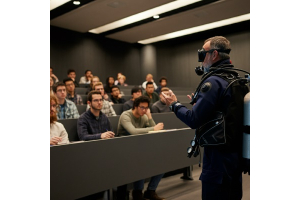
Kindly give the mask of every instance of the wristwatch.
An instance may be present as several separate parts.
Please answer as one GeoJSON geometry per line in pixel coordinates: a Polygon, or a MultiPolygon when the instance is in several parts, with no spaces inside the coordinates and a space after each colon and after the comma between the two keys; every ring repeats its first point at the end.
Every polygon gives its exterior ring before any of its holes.
{"type": "Polygon", "coordinates": [[[175,108],[177,105],[181,105],[182,104],[178,101],[174,101],[174,102],[170,104],[169,109],[173,112],[175,112],[175,108]]]}

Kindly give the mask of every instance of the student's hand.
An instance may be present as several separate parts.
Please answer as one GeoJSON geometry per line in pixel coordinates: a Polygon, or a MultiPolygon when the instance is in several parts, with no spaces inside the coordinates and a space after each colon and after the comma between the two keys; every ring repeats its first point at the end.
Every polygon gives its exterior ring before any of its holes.
{"type": "Polygon", "coordinates": [[[166,95],[163,93],[161,93],[162,95],[165,100],[166,105],[168,105],[168,106],[175,101],[177,101],[177,97],[175,95],[172,91],[173,90],[169,90],[170,94],[170,96],[166,95]]]}
{"type": "Polygon", "coordinates": [[[103,96],[105,100],[108,100],[109,98],[107,94],[103,94],[105,95],[103,96]]]}
{"type": "Polygon", "coordinates": [[[59,137],[55,136],[55,137],[50,138],[50,145],[57,145],[59,141],[60,143],[62,139],[63,138],[59,137]]]}
{"type": "Polygon", "coordinates": [[[122,94],[120,94],[119,93],[118,98],[122,98],[122,94]]]}
{"type": "Polygon", "coordinates": [[[56,81],[58,78],[53,74],[50,76],[53,77],[56,81]]]}
{"type": "Polygon", "coordinates": [[[152,114],[151,116],[150,108],[148,108],[145,114],[147,115],[148,119],[152,119],[152,114]]]}
{"type": "Polygon", "coordinates": [[[113,138],[115,134],[111,131],[108,131],[101,134],[101,139],[104,139],[113,138]]]}
{"type": "Polygon", "coordinates": [[[154,126],[154,131],[161,130],[163,129],[164,125],[163,123],[158,123],[158,124],[154,126]]]}

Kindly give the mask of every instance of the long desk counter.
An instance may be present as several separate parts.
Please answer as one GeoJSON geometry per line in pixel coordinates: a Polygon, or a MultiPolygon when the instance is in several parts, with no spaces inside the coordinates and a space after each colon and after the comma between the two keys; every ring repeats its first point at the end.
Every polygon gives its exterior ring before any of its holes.
{"type": "Polygon", "coordinates": [[[194,129],[185,128],[185,129],[163,132],[124,137],[102,140],[88,141],[84,142],[58,146],[54,146],[50,148],[50,189],[51,199],[77,199],[92,194],[110,189],[117,186],[132,182],[155,175],[167,172],[199,163],[199,157],[195,158],[188,158],[186,149],[194,136],[194,129]]]}

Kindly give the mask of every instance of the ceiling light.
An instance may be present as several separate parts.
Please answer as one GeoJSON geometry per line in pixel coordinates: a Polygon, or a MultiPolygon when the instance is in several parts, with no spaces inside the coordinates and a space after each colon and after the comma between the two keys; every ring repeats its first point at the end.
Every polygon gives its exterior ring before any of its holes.
{"type": "Polygon", "coordinates": [[[147,44],[165,40],[174,38],[182,36],[191,34],[208,30],[224,26],[240,22],[250,20],[250,13],[248,14],[246,14],[239,16],[223,20],[199,26],[170,33],[163,35],[147,39],[139,41],[137,42],[143,44],[147,44]]]}
{"type": "Polygon", "coordinates": [[[201,0],[188,0],[190,1],[184,0],[177,0],[154,8],[152,9],[147,10],[143,12],[130,16],[114,22],[104,25],[94,29],[89,30],[89,32],[98,34],[101,33],[114,29],[143,20],[152,17],[158,13],[162,14],[163,13],[182,7],[198,2],[203,1],[201,0]]]}
{"type": "Polygon", "coordinates": [[[154,19],[158,19],[159,17],[159,15],[154,15],[153,17],[154,19]]]}
{"type": "Polygon", "coordinates": [[[80,5],[80,1],[73,1],[73,4],[78,5],[80,5]]]}

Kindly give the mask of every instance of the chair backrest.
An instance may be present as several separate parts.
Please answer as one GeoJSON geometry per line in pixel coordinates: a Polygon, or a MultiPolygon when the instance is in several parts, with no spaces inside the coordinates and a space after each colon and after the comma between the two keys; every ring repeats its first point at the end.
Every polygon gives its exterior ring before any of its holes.
{"type": "Polygon", "coordinates": [[[87,95],[79,95],[82,97],[83,103],[83,104],[87,104],[87,95]]]}
{"type": "Polygon", "coordinates": [[[70,142],[73,141],[79,141],[79,138],[77,132],[77,123],[78,119],[62,119],[58,120],[58,122],[62,123],[64,126],[68,134],[68,137],[70,142]]]}
{"type": "Polygon", "coordinates": [[[123,111],[123,104],[113,104],[112,106],[115,111],[117,115],[121,115],[123,111]]]}
{"type": "Polygon", "coordinates": [[[88,90],[88,88],[84,88],[79,87],[75,88],[75,92],[78,94],[82,95],[86,95],[86,93],[88,90]]]}
{"type": "Polygon", "coordinates": [[[115,134],[117,134],[118,123],[119,121],[120,115],[116,116],[112,116],[108,117],[109,120],[111,124],[112,129],[115,134]]]}
{"type": "Polygon", "coordinates": [[[133,97],[130,95],[125,95],[121,97],[123,98],[127,101],[131,99],[133,97]]]}
{"type": "Polygon", "coordinates": [[[87,105],[88,104],[83,104],[85,105],[76,105],[77,109],[79,113],[79,115],[80,115],[86,111],[87,105]]]}
{"type": "Polygon", "coordinates": [[[90,86],[90,84],[79,84],[79,88],[89,88],[90,86]]]}

